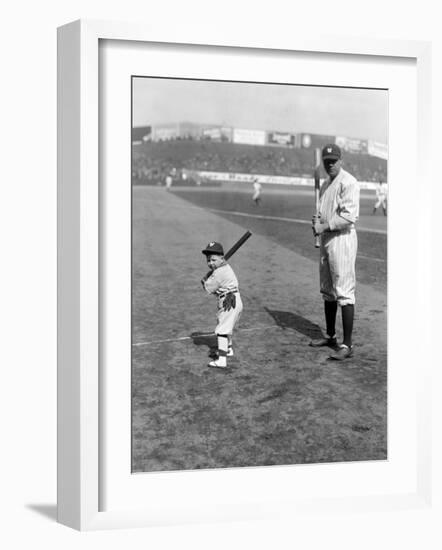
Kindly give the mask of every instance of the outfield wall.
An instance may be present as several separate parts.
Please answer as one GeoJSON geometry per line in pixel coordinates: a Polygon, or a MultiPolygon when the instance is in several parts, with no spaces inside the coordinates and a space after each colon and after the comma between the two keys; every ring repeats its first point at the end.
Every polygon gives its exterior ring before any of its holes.
{"type": "MultiPolygon", "coordinates": [[[[255,179],[262,184],[267,184],[286,185],[290,186],[294,185],[299,186],[314,186],[314,181],[313,177],[296,177],[276,176],[253,174],[204,171],[197,171],[190,175],[197,175],[197,181],[205,181],[239,183],[252,183],[255,179]]],[[[360,182],[359,183],[361,189],[368,189],[375,190],[377,183],[375,182],[360,182]]]]}

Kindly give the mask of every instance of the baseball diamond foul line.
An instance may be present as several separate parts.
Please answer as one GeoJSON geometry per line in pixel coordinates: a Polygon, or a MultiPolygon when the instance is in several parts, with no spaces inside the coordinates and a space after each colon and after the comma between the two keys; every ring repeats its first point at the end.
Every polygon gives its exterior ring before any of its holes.
{"type": "MultiPolygon", "coordinates": [[[[190,336],[185,336],[187,337],[182,337],[151,341],[147,342],[143,342],[132,344],[133,347],[140,346],[152,345],[164,343],[175,342],[189,340],[194,339],[190,336]]],[[[271,328],[279,328],[278,325],[268,325],[270,326],[254,327],[250,328],[238,329],[237,332],[242,332],[260,330],[267,330],[271,328]]],[[[213,336],[216,334],[211,332],[212,333],[203,333],[197,335],[199,336],[213,336]]]]}
{"type": "Polygon", "coordinates": [[[358,253],[357,256],[358,259],[363,259],[375,261],[380,262],[385,262],[388,260],[379,258],[368,256],[366,256],[358,253]]]}
{"type": "MultiPolygon", "coordinates": [[[[246,212],[229,211],[214,209],[207,209],[210,211],[215,213],[228,214],[246,217],[271,220],[288,222],[306,224],[311,225],[311,221],[299,219],[283,217],[271,216],[255,214],[245,213],[246,212]]],[[[381,234],[387,234],[387,231],[378,229],[374,229],[358,226],[357,229],[363,231],[381,234]]]]}

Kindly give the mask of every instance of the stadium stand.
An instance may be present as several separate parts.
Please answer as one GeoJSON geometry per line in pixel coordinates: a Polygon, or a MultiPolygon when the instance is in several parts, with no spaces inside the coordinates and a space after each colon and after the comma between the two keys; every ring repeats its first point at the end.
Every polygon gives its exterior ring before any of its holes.
{"type": "MultiPolygon", "coordinates": [[[[181,138],[165,141],[137,143],[133,145],[133,184],[158,184],[164,181],[165,177],[172,169],[194,171],[234,172],[278,176],[288,176],[311,177],[313,166],[313,149],[271,146],[262,146],[194,140],[181,138]]],[[[345,166],[359,181],[374,182],[381,180],[387,181],[387,161],[364,154],[345,153],[345,166]]]]}

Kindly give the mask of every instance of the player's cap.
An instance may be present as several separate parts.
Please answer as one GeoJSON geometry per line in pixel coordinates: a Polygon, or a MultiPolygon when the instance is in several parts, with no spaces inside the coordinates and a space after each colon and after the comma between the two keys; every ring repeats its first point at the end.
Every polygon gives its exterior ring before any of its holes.
{"type": "Polygon", "coordinates": [[[329,159],[338,160],[342,158],[342,156],[341,149],[335,144],[327,144],[322,150],[322,159],[324,160],[329,159]]]}
{"type": "Polygon", "coordinates": [[[220,255],[224,255],[224,251],[222,246],[220,243],[216,242],[210,242],[202,252],[202,253],[206,255],[215,254],[220,255]]]}

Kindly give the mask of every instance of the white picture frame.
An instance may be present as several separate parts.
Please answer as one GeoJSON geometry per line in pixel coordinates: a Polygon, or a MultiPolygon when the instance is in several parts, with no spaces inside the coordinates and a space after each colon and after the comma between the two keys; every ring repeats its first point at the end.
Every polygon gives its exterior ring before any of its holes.
{"type": "MultiPolygon", "coordinates": [[[[181,516],[176,508],[168,514],[167,506],[155,511],[154,507],[124,508],[103,512],[100,502],[101,465],[100,460],[100,373],[102,367],[100,353],[100,289],[101,265],[100,260],[99,111],[99,46],[101,40],[126,41],[128,45],[141,42],[224,47],[240,50],[251,49],[321,53],[336,55],[408,58],[416,62],[417,105],[418,121],[416,141],[420,178],[430,182],[429,173],[431,103],[430,98],[431,44],[424,42],[377,40],[338,36],[313,39],[305,36],[287,37],[268,43],[263,35],[232,36],[220,31],[219,35],[204,36],[204,30],[189,37],[184,28],[181,35],[168,36],[142,25],[96,21],[76,21],[60,28],[58,32],[58,522],[80,530],[136,527],[185,522],[216,521],[218,514],[204,513],[204,504],[192,507],[189,496],[189,511],[181,516]]],[[[232,506],[232,514],[221,519],[263,518],[321,511],[352,510],[370,511],[382,509],[414,508],[428,506],[431,500],[430,372],[431,361],[420,366],[416,395],[417,458],[416,489],[412,491],[331,499],[313,498],[300,501],[283,499],[279,502],[266,497],[251,503],[247,510],[242,511],[232,506]]],[[[430,240],[421,237],[430,235],[431,219],[429,206],[424,206],[419,227],[419,257],[416,272],[420,282],[421,293],[419,299],[423,314],[430,312],[430,302],[425,290],[431,283],[430,240]]],[[[425,186],[419,191],[423,204],[431,206],[431,186],[425,186]]],[[[426,347],[430,336],[422,334],[418,346],[426,347]]]]}

